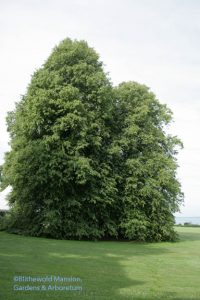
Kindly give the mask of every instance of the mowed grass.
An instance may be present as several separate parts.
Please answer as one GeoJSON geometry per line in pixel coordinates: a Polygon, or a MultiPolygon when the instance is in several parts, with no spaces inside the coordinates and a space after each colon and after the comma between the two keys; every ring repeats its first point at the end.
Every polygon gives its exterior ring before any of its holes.
{"type": "MultiPolygon", "coordinates": [[[[68,299],[104,299],[123,300],[128,299],[141,300],[145,299],[152,300],[158,299],[163,300],[173,299],[174,300],[187,300],[191,299],[200,300],[200,228],[187,228],[175,227],[180,235],[180,241],[175,243],[147,243],[125,242],[102,241],[98,242],[82,241],[73,241],[57,240],[41,238],[27,237],[0,232],[0,299],[5,300],[23,300],[27,299],[32,300],[59,299],[63,300],[68,299]],[[13,291],[13,276],[24,276],[44,276],[81,277],[82,283],[56,283],[57,285],[82,285],[82,291],[13,291]]],[[[39,283],[22,282],[17,284],[24,286],[28,284],[32,286],[39,283]]],[[[55,283],[48,282],[46,285],[54,285],[55,283]]]]}

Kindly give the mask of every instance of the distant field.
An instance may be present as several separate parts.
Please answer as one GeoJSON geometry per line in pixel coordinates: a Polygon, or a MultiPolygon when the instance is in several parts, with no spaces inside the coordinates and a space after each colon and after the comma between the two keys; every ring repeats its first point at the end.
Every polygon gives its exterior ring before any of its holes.
{"type": "Polygon", "coordinates": [[[109,242],[69,241],[26,237],[0,232],[0,299],[5,300],[23,300],[27,299],[32,300],[59,299],[63,300],[68,299],[87,299],[123,300],[130,299],[141,300],[145,299],[152,300],[166,300],[170,299],[177,300],[189,300],[191,299],[200,300],[200,228],[193,228],[175,227],[180,234],[181,240],[176,243],[146,243],[124,242],[109,242]],[[43,277],[47,276],[74,277],[78,277],[83,281],[66,283],[58,282],[48,282],[44,283],[30,282],[13,282],[13,276],[22,276],[43,277]],[[46,288],[54,286],[77,286],[82,287],[82,291],[13,291],[14,283],[19,289],[19,286],[38,286],[39,289],[42,284],[46,288]]]}

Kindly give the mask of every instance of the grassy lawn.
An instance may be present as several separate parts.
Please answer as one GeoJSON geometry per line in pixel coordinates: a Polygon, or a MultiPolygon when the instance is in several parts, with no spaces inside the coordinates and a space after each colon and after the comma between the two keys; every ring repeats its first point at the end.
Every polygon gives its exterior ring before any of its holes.
{"type": "Polygon", "coordinates": [[[96,300],[94,299],[117,300],[130,299],[141,300],[145,299],[152,300],[169,300],[167,299],[179,300],[200,299],[200,228],[189,228],[177,227],[176,229],[180,234],[181,240],[176,243],[151,243],[117,242],[110,241],[100,242],[55,240],[51,239],[26,237],[0,232],[0,299],[5,300],[17,299],[15,300],[36,299],[42,300],[49,299],[87,299],[96,300]],[[14,283],[13,277],[22,275],[36,277],[55,276],[68,277],[72,276],[81,278],[81,282],[62,283],[56,282],[48,282],[44,283],[32,282],[19,282],[14,283]],[[14,284],[18,286],[38,286],[45,285],[46,287],[55,285],[60,286],[82,286],[82,291],[13,291],[14,284]]]}

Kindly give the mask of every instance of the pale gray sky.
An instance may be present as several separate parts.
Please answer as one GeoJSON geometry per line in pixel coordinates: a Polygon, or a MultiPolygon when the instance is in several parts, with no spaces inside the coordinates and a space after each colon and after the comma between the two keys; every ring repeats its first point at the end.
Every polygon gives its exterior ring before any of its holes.
{"type": "MultiPolygon", "coordinates": [[[[35,69],[39,68],[50,53],[53,47],[63,39],[67,37],[74,39],[85,39],[100,55],[101,59],[104,63],[113,83],[117,84],[122,81],[134,80],[149,86],[161,102],[167,104],[174,113],[174,122],[169,130],[181,138],[185,147],[178,156],[179,169],[178,176],[182,184],[182,188],[185,195],[185,206],[181,208],[183,216],[200,216],[200,203],[199,199],[200,189],[199,179],[200,175],[200,142],[198,138],[200,127],[200,1],[196,0],[71,0],[0,0],[0,35],[1,39],[0,56],[0,108],[0,163],[3,163],[3,154],[8,148],[8,135],[6,131],[5,120],[6,113],[14,108],[14,102],[20,101],[20,95],[24,94],[27,86],[35,69]]],[[[5,192],[0,194],[0,208],[5,207],[5,192]]]]}

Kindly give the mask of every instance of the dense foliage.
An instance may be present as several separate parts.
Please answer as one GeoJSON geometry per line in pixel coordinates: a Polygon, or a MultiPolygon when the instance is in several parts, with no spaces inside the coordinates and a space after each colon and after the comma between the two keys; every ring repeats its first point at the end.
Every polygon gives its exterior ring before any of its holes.
{"type": "Polygon", "coordinates": [[[5,155],[5,162],[1,171],[1,188],[11,186],[12,190],[9,196],[11,210],[5,223],[9,231],[47,237],[78,239],[85,238],[96,239],[113,237],[140,240],[171,240],[175,238],[173,213],[177,211],[182,199],[180,185],[176,178],[177,165],[175,156],[177,145],[182,145],[178,139],[165,133],[165,126],[171,122],[172,114],[168,108],[159,102],[146,86],[133,82],[123,83],[114,88],[110,82],[95,51],[83,41],[73,41],[67,38],[57,46],[42,67],[35,72],[26,93],[13,111],[8,114],[7,123],[11,139],[11,150],[5,155]]]}

